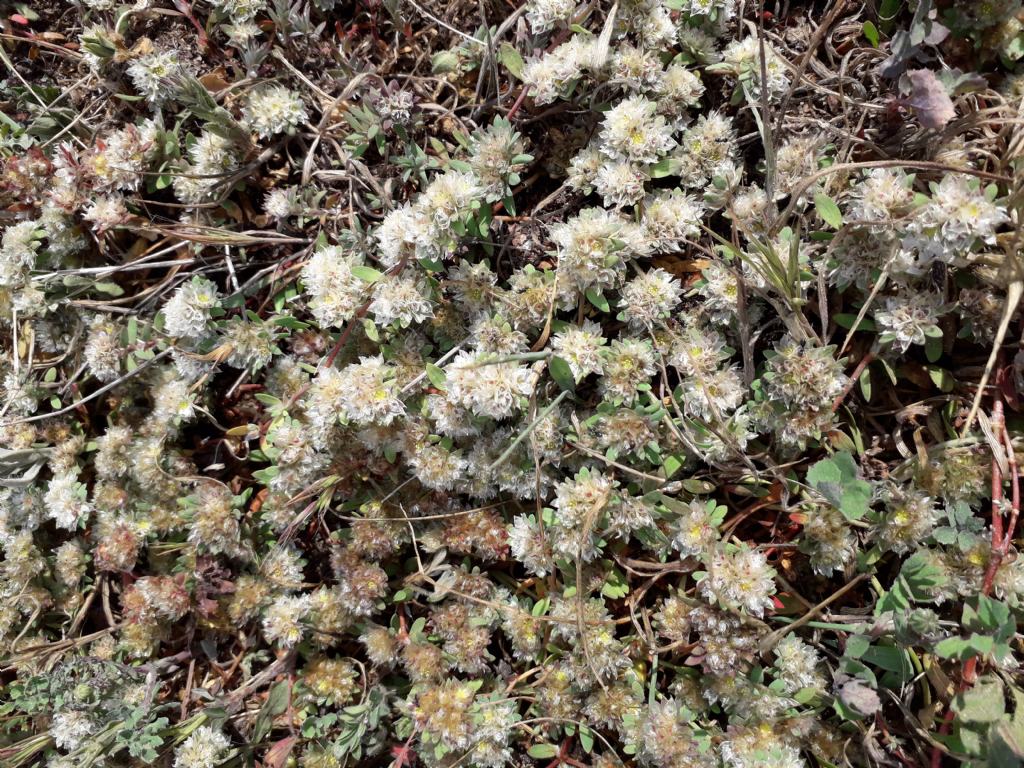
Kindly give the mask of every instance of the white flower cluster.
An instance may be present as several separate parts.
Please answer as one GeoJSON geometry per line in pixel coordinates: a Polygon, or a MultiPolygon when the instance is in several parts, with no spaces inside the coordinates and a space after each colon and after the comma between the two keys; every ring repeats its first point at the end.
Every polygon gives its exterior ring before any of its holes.
{"type": "Polygon", "coordinates": [[[359,253],[349,252],[338,246],[328,246],[315,251],[302,268],[302,281],[310,296],[309,307],[320,326],[325,328],[340,327],[354,316],[365,299],[366,283],[354,275],[352,269],[364,263],[359,253]]]}
{"type": "Polygon", "coordinates": [[[172,89],[169,84],[175,76],[184,71],[179,52],[172,50],[159,50],[144,55],[136,59],[127,67],[126,71],[138,93],[144,96],[153,103],[158,104],[170,96],[172,89]]]}
{"type": "Polygon", "coordinates": [[[262,138],[267,138],[281,133],[292,132],[301,124],[308,120],[308,114],[300,95],[283,86],[277,85],[267,85],[253,90],[249,95],[243,111],[245,123],[262,138]]]}
{"type": "Polygon", "coordinates": [[[265,10],[267,6],[266,0],[209,0],[211,5],[230,17],[235,23],[253,20],[257,15],[265,10]]]}
{"type": "Polygon", "coordinates": [[[231,140],[206,129],[188,147],[188,160],[172,178],[172,186],[178,199],[187,204],[196,204],[207,201],[217,190],[229,173],[238,167],[231,140]]]}
{"type": "Polygon", "coordinates": [[[762,552],[746,547],[731,550],[721,549],[713,554],[707,563],[707,574],[700,582],[699,588],[702,595],[709,600],[717,602],[725,609],[739,609],[756,616],[761,616],[774,604],[772,597],[775,593],[774,570],[768,564],[766,556],[762,552]]]}
{"type": "Polygon", "coordinates": [[[378,255],[384,266],[393,267],[405,260],[423,258],[434,259],[449,256],[456,246],[458,233],[465,219],[479,204],[485,191],[475,174],[467,171],[449,171],[436,177],[427,187],[414,203],[397,208],[388,214],[377,230],[378,255]]]}
{"type": "Polygon", "coordinates": [[[762,64],[766,75],[767,91],[769,98],[776,99],[786,92],[790,84],[786,62],[778,54],[770,43],[754,35],[750,35],[740,40],[734,41],[725,48],[722,55],[723,62],[717,67],[729,71],[738,78],[740,85],[751,100],[761,99],[762,83],[762,64]]]}
{"type": "Polygon", "coordinates": [[[624,275],[626,258],[643,256],[649,253],[641,228],[617,213],[600,208],[587,208],[568,221],[552,225],[549,229],[549,236],[557,247],[558,265],[558,290],[563,296],[572,297],[592,289],[600,290],[617,287],[624,275]]]}
{"type": "Polygon", "coordinates": [[[279,596],[266,610],[263,620],[263,633],[267,640],[283,648],[292,648],[302,640],[306,633],[307,629],[305,621],[311,609],[310,594],[279,596]]]}
{"type": "Polygon", "coordinates": [[[941,340],[942,332],[938,324],[940,316],[949,308],[942,304],[941,298],[934,293],[917,292],[913,294],[902,294],[886,296],[882,299],[882,307],[874,312],[874,318],[881,332],[879,339],[883,342],[890,342],[895,350],[906,352],[911,345],[924,345],[930,336],[941,340]]]}
{"type": "Polygon", "coordinates": [[[487,358],[468,352],[460,352],[446,369],[448,398],[454,403],[477,415],[495,419],[504,419],[521,409],[524,400],[533,390],[537,377],[536,371],[515,362],[489,362],[487,358]]]}
{"type": "Polygon", "coordinates": [[[50,481],[44,499],[48,515],[61,529],[75,530],[87,517],[91,511],[91,506],[87,501],[86,487],[79,479],[78,468],[57,473],[50,481]]]}
{"type": "Polygon", "coordinates": [[[164,307],[164,327],[166,332],[173,337],[197,340],[206,335],[213,311],[217,308],[220,298],[217,286],[211,281],[204,278],[196,277],[178,288],[164,307]]]}
{"type": "Polygon", "coordinates": [[[339,415],[355,424],[366,425],[375,424],[386,426],[405,411],[399,396],[398,385],[394,377],[394,369],[385,363],[383,357],[379,356],[365,357],[358,362],[341,368],[325,367],[313,380],[307,399],[307,409],[314,423],[321,432],[336,422],[339,415]]]}
{"type": "Polygon", "coordinates": [[[576,0],[532,0],[527,4],[526,17],[534,34],[541,34],[549,31],[560,22],[566,22],[572,15],[576,7],[576,0]]]}
{"type": "Polygon", "coordinates": [[[230,740],[219,730],[203,725],[195,729],[175,751],[174,768],[212,768],[224,760],[230,747],[230,740]]]}

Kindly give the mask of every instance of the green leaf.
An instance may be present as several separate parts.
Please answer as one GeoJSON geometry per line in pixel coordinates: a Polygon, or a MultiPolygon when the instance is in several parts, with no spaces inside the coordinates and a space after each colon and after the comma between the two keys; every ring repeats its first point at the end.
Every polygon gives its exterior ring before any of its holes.
{"type": "Polygon", "coordinates": [[[600,291],[592,287],[587,289],[585,294],[588,301],[594,306],[602,312],[610,312],[610,305],[608,301],[600,291]]]}
{"type": "Polygon", "coordinates": [[[363,265],[356,265],[351,268],[352,274],[358,278],[366,282],[372,283],[377,281],[384,277],[384,273],[370,267],[363,265]]]}
{"type": "Polygon", "coordinates": [[[594,738],[593,733],[586,725],[581,725],[579,729],[579,737],[580,743],[586,753],[590,754],[594,745],[594,738]]]}
{"type": "Polygon", "coordinates": [[[871,498],[871,484],[859,478],[859,470],[851,454],[845,451],[836,453],[833,457],[820,460],[807,471],[807,482],[839,510],[849,520],[859,520],[868,512],[871,498]]]}
{"type": "MultiPolygon", "coordinates": [[[[848,329],[852,329],[857,318],[857,314],[847,313],[837,313],[831,317],[839,326],[848,329]]],[[[857,325],[856,330],[861,331],[876,331],[877,327],[874,322],[870,317],[866,316],[857,325]]]]}
{"type": "Polygon", "coordinates": [[[871,641],[869,637],[862,635],[853,635],[847,639],[844,656],[849,658],[858,659],[870,648],[871,641]]]}
{"type": "Polygon", "coordinates": [[[535,744],[528,749],[528,756],[538,759],[549,759],[555,757],[558,753],[557,747],[551,744],[544,743],[540,744],[535,744]]]}
{"type": "Polygon", "coordinates": [[[1024,763],[1024,691],[1011,685],[1010,690],[1014,702],[1012,718],[1008,717],[993,725],[989,732],[988,759],[990,768],[1017,768],[1024,763]]]}
{"type": "Polygon", "coordinates": [[[554,355],[550,360],[548,366],[549,371],[552,378],[559,386],[564,391],[570,392],[575,392],[575,380],[570,365],[563,359],[554,355]]]}
{"type": "Polygon", "coordinates": [[[843,224],[843,217],[836,203],[829,196],[819,193],[814,196],[815,207],[821,219],[835,229],[841,228],[843,224]]]}
{"type": "Polygon", "coordinates": [[[861,373],[858,380],[865,401],[870,402],[872,394],[871,375],[869,368],[865,368],[861,373]]]}
{"type": "Polygon", "coordinates": [[[675,454],[669,454],[664,460],[662,466],[665,478],[669,479],[677,473],[684,465],[685,459],[675,454]]]}
{"type": "Polygon", "coordinates": [[[873,48],[878,48],[879,44],[879,32],[874,23],[869,20],[864,22],[862,28],[862,32],[864,36],[871,44],[873,48]]]}
{"type": "Polygon", "coordinates": [[[111,282],[96,282],[93,286],[95,290],[108,295],[116,297],[124,295],[124,289],[115,283],[111,282]]]}
{"type": "Polygon", "coordinates": [[[1004,689],[1001,681],[993,676],[987,675],[978,679],[972,687],[958,694],[953,700],[952,707],[958,713],[959,718],[967,722],[988,723],[996,722],[1003,718],[1005,711],[1004,689]]]}
{"type": "Polygon", "coordinates": [[[934,648],[935,654],[941,658],[954,659],[964,661],[974,656],[987,654],[996,646],[993,638],[974,634],[965,639],[961,637],[951,637],[938,642],[934,648]]]}
{"type": "Polygon", "coordinates": [[[927,366],[929,375],[934,385],[943,393],[947,393],[953,390],[955,383],[955,379],[949,371],[943,368],[936,366],[927,366]]]}
{"type": "Polygon", "coordinates": [[[432,363],[428,363],[426,366],[426,374],[428,379],[435,388],[443,390],[446,384],[446,374],[442,369],[432,363]]]}
{"type": "Polygon", "coordinates": [[[497,56],[498,61],[518,80],[522,80],[522,74],[525,63],[521,55],[514,46],[505,41],[500,47],[497,56]]]}
{"type": "Polygon", "coordinates": [[[274,718],[284,712],[287,708],[290,697],[291,686],[289,681],[282,681],[271,687],[267,698],[259,712],[254,725],[253,734],[254,743],[261,741],[269,734],[272,727],[274,718]]]}
{"type": "Polygon", "coordinates": [[[601,590],[601,594],[610,599],[620,599],[626,596],[629,592],[629,587],[625,577],[617,568],[612,568],[601,590]]]}

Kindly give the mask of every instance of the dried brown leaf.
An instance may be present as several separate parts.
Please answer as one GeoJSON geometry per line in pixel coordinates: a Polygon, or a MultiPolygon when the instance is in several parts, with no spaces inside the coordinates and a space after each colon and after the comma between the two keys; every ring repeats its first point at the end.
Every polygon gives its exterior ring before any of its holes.
{"type": "Polygon", "coordinates": [[[921,70],[912,70],[907,73],[913,88],[908,104],[913,108],[921,125],[926,128],[940,130],[957,115],[952,101],[945,87],[932,70],[921,70]]]}

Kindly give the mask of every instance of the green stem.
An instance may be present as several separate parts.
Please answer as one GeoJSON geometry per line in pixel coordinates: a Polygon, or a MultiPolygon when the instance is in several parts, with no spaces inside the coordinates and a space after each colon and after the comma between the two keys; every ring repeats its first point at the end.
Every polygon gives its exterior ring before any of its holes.
{"type": "Polygon", "coordinates": [[[517,447],[536,427],[553,410],[559,405],[569,393],[563,390],[541,413],[533,422],[528,425],[493,463],[488,468],[489,472],[494,470],[506,461],[512,454],[517,447]]]}

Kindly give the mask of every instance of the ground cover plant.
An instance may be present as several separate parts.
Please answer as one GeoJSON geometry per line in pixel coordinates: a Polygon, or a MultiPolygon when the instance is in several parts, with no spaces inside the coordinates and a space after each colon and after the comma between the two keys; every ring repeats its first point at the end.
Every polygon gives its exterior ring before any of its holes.
{"type": "Polygon", "coordinates": [[[142,766],[409,767],[1016,766],[1024,762],[1024,686],[1020,674],[1024,560],[1018,555],[1023,375],[1021,225],[1024,197],[1024,11],[1020,2],[664,0],[30,0],[2,3],[0,111],[0,765],[56,768],[142,766]]]}

